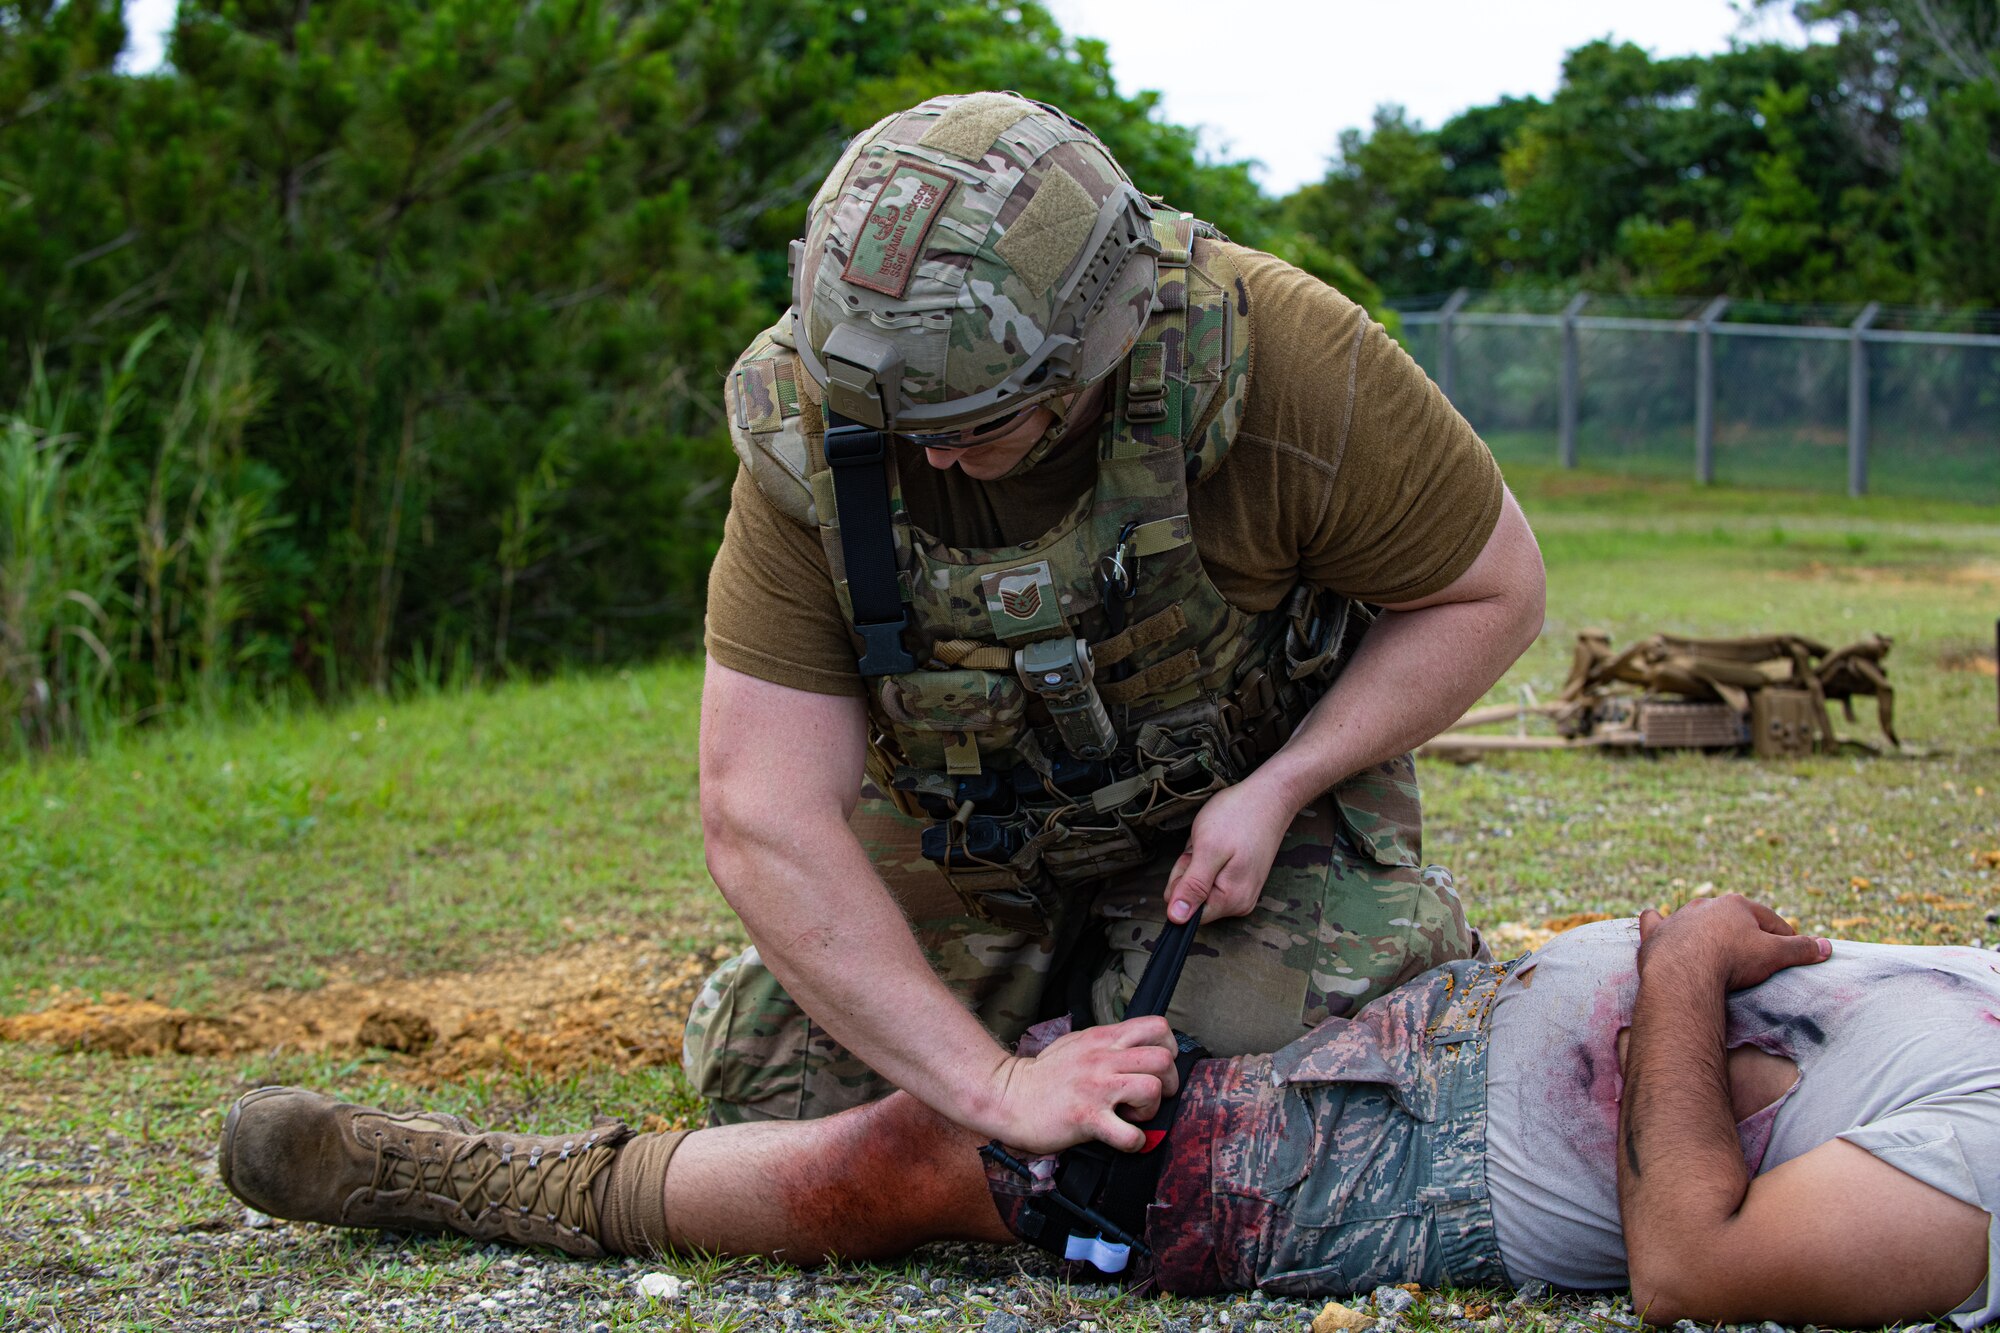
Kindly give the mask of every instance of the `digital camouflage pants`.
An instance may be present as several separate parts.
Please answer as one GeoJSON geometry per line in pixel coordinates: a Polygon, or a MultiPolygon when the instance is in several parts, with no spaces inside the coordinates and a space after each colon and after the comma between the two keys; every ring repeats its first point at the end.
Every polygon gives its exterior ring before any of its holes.
{"type": "Polygon", "coordinates": [[[1417,1283],[1425,1287],[1506,1285],[1485,1175],[1489,1022],[1499,989],[1516,965],[1470,960],[1448,964],[1396,990],[1353,1019],[1334,1019],[1273,1055],[1197,1063],[1184,1090],[1154,1205],[1146,1215],[1154,1277],[1162,1290],[1186,1294],[1250,1288],[1297,1297],[1367,1292],[1383,1284],[1417,1283]]]}
{"type": "MultiPolygon", "coordinates": [[[[1412,976],[1478,950],[1447,871],[1421,860],[1421,812],[1412,759],[1406,755],[1351,777],[1301,812],[1287,831],[1260,900],[1249,916],[1203,923],[1195,941],[1168,1017],[1219,1057],[1278,1050],[1330,1016],[1347,1016],[1412,976]]],[[[1120,1018],[1164,923],[1163,885],[1181,847],[1164,848],[1149,866],[1072,890],[1047,934],[1002,928],[973,914],[918,850],[920,823],[865,795],[852,825],[938,975],[999,1041],[1011,1045],[1032,1024],[1067,1005],[1045,994],[1057,969],[1080,957],[1096,959],[1089,989],[1094,1017],[1102,1023],[1120,1018]]],[[[685,1032],[684,1067],[717,1123],[821,1117],[886,1095],[893,1087],[832,1040],[786,993],[752,948],[723,964],[696,999],[685,1032]]]]}

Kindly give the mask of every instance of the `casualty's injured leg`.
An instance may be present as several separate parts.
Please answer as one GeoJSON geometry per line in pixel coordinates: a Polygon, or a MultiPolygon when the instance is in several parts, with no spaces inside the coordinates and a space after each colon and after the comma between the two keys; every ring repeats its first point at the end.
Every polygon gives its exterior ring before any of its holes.
{"type": "Polygon", "coordinates": [[[989,1195],[972,1136],[903,1094],[820,1121],[757,1123],[667,1134],[637,1134],[615,1121],[563,1136],[487,1133],[460,1116],[432,1112],[390,1113],[294,1088],[260,1088],[239,1100],[227,1117],[218,1156],[220,1179],[240,1200],[276,1217],[344,1226],[454,1232],[478,1239],[553,1247],[581,1257],[691,1249],[723,1253],[759,1253],[808,1264],[834,1254],[859,1259],[891,1257],[932,1239],[1009,1240],[989,1195]]]}

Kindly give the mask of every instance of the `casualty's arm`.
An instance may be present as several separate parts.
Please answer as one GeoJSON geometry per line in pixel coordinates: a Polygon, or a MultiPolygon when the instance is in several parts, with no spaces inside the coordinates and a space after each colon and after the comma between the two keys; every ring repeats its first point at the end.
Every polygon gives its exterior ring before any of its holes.
{"type": "Polygon", "coordinates": [[[1617,1166],[1620,1204],[1635,1309],[1650,1323],[1663,1326],[1688,1317],[1704,1323],[1770,1319],[1869,1326],[1949,1310],[1972,1290],[1984,1268],[1986,1216],[1838,1139],[1750,1181],[1735,1128],[1725,1046],[1728,992],[1758,984],[1782,968],[1822,961],[1831,949],[1826,941],[1798,936],[1770,910],[1731,895],[1687,905],[1667,919],[1649,911],[1641,920],[1640,978],[1624,1078],[1617,1166]]]}
{"type": "Polygon", "coordinates": [[[1144,1134],[1117,1114],[1121,1106],[1143,1120],[1173,1088],[1174,1041],[1164,1019],[1139,1020],[1079,1033],[1049,1060],[1010,1057],[933,974],[893,900],[848,825],[864,765],[865,715],[862,700],[789,689],[726,668],[710,658],[704,686],[701,731],[701,805],[706,854],[711,873],[774,974],[817,1023],[876,1071],[963,1126],[1031,1151],[1047,1152],[1093,1137],[1127,1150],[1141,1146],[1144,1134]]]}
{"type": "Polygon", "coordinates": [[[1184,921],[1197,903],[1208,902],[1207,917],[1242,915],[1253,909],[1287,825],[1313,799],[1353,773],[1410,749],[1441,731],[1477,701],[1533,641],[1544,619],[1545,575],[1538,547],[1519,506],[1508,492],[1493,531],[1473,563],[1455,581],[1429,596],[1385,608],[1338,679],[1284,746],[1242,782],[1215,795],[1202,810],[1168,893],[1171,919],[1184,921]]]}

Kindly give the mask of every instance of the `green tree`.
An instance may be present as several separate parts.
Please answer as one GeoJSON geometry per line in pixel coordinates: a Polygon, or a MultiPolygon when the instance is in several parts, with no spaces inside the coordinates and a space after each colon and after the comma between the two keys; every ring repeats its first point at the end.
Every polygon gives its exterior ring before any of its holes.
{"type": "Polygon", "coordinates": [[[2000,305],[2000,199],[2000,80],[1980,80],[1939,94],[1928,117],[1910,129],[1903,173],[1903,188],[1919,274],[1929,292],[1950,304],[2000,305]]]}
{"type": "Polygon", "coordinates": [[[1791,7],[1800,19],[1832,30],[1827,46],[1851,91],[1840,126],[1853,148],[1898,176],[1892,210],[1907,229],[1910,264],[1925,296],[1947,304],[2000,305],[2000,260],[1995,260],[1995,201],[2000,195],[2000,0],[1793,0],[1791,7]]]}
{"type": "MultiPolygon", "coordinates": [[[[1598,42],[1571,52],[1557,96],[1525,121],[1503,159],[1511,196],[1504,251],[1520,272],[1550,283],[1710,293],[1748,284],[1759,294],[1785,299],[1824,296],[1812,228],[1838,229],[1844,210],[1862,208],[1893,179],[1856,152],[1837,128],[1838,108],[1846,94],[1834,53],[1825,47],[1745,46],[1713,57],[1654,60],[1636,47],[1598,42]]],[[[1880,275],[1851,275],[1857,284],[1880,275]]]]}
{"type": "Polygon", "coordinates": [[[1897,203],[1908,225],[1914,268],[1926,296],[1951,304],[2000,304],[2000,258],[1996,258],[1996,198],[2000,198],[2000,0],[1801,0],[1791,8],[1804,20],[1832,26],[1832,46],[1868,115],[1849,117],[1845,127],[1853,142],[1901,174],[1897,203]]]}
{"type": "Polygon", "coordinates": [[[1347,256],[1361,272],[1390,292],[1410,293],[1494,285],[1505,272],[1496,256],[1494,224],[1507,194],[1499,159],[1512,134],[1538,104],[1532,99],[1506,99],[1491,107],[1473,108],[1431,132],[1410,121],[1400,106],[1378,109],[1371,131],[1343,131],[1335,160],[1323,181],[1304,187],[1283,201],[1280,213],[1287,223],[1332,253],[1347,256]]]}
{"type": "MultiPolygon", "coordinates": [[[[81,401],[110,391],[106,363],[157,320],[169,331],[130,367],[129,408],[95,457],[132,501],[111,607],[132,633],[105,637],[129,710],[271,688],[385,686],[415,660],[527,669],[645,654],[695,628],[734,464],[719,417],[719,380],[738,349],[786,303],[785,253],[810,195],[848,137],[885,113],[935,93],[1010,86],[1059,104],[1100,131],[1142,185],[1254,242],[1271,224],[1245,165],[1200,161],[1193,132],[1160,121],[1156,97],[1119,93],[1102,43],[1071,41],[1037,3],[784,0],[344,0],[182,0],[165,70],[139,78],[116,73],[121,8],[104,0],[0,0],[0,403],[19,401],[35,376],[81,401]],[[226,363],[238,407],[203,399],[226,363]]],[[[63,426],[29,404],[16,439],[22,494],[44,495],[63,426]]]]}

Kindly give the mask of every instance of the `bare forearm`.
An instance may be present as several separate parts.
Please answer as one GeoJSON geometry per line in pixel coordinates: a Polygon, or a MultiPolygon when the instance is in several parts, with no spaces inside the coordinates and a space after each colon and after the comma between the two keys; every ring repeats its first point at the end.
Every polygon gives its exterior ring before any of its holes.
{"type": "Polygon", "coordinates": [[[1280,750],[1237,785],[1214,796],[1198,815],[1167,888],[1169,919],[1187,921],[1197,904],[1205,904],[1211,920],[1253,911],[1286,828],[1305,806],[1352,774],[1403,752],[1441,730],[1492,685],[1540,631],[1545,577],[1533,537],[1511,496],[1505,496],[1499,521],[1472,565],[1448,586],[1425,599],[1392,607],[1374,624],[1336,682],[1280,750]]]}
{"type": "Polygon", "coordinates": [[[1725,1049],[1727,993],[1723,971],[1714,961],[1689,950],[1648,959],[1635,1003],[1620,1111],[1618,1182],[1621,1214],[1636,1307],[1649,1321],[1673,1320],[1686,1312],[1684,1288],[1713,1252],[1743,1203],[1749,1182],[1735,1129],[1725,1049]]]}
{"type": "Polygon", "coordinates": [[[1511,494],[1504,494],[1500,515],[1479,554],[1453,583],[1423,599],[1392,605],[1372,626],[1345,670],[1287,744],[1254,774],[1254,781],[1278,794],[1293,813],[1348,776],[1401,753],[1439,733],[1479,699],[1534,640],[1541,628],[1545,604],[1545,572],[1531,530],[1511,494]]]}
{"type": "Polygon", "coordinates": [[[833,1037],[884,1077],[968,1128],[992,1133],[989,1089],[1006,1054],[931,970],[902,916],[845,822],[828,816],[775,821],[710,840],[710,866],[766,963],[798,1003],[833,1037]]]}
{"type": "Polygon", "coordinates": [[[1541,620],[1540,600],[1523,597],[1448,603],[1409,611],[1387,612],[1372,626],[1340,677],[1290,740],[1259,772],[1260,779],[1280,783],[1298,809],[1351,774],[1400,754],[1438,734],[1481,697],[1532,642],[1541,620]]]}
{"type": "Polygon", "coordinates": [[[702,825],[710,870],[745,924],[768,966],[815,1022],[878,1072],[965,1128],[1033,1152],[1052,1152],[1091,1137],[1136,1152],[1145,1138],[1133,1122],[1148,1117],[1174,1085],[1175,1041],[1163,1018],[1138,1018],[1061,1038],[1034,1061],[1008,1056],[932,972],[892,899],[848,826],[865,761],[866,717],[860,698],[816,695],[758,680],[711,661],[702,697],[702,825]]]}

